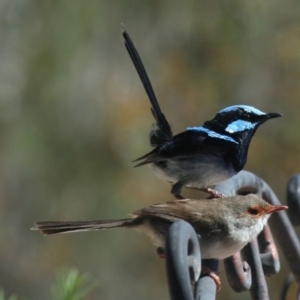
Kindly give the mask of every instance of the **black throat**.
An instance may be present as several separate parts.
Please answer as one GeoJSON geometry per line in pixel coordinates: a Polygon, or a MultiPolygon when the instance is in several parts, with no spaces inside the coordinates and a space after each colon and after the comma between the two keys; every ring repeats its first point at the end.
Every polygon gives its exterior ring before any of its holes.
{"type": "Polygon", "coordinates": [[[229,151],[232,153],[227,153],[231,156],[227,158],[232,162],[234,169],[238,172],[243,169],[246,163],[247,159],[248,151],[250,144],[252,138],[257,128],[253,128],[253,129],[233,134],[229,135],[232,137],[240,144],[236,144],[236,146],[229,151]]]}
{"type": "Polygon", "coordinates": [[[248,151],[251,140],[256,131],[258,126],[253,127],[252,129],[248,129],[243,131],[240,131],[233,133],[226,132],[225,129],[227,125],[223,120],[219,120],[213,119],[215,120],[208,121],[204,123],[205,127],[217,133],[228,137],[236,141],[237,143],[232,142],[228,141],[227,144],[227,151],[224,152],[224,159],[233,167],[236,172],[238,172],[243,169],[246,163],[247,159],[248,151]]]}

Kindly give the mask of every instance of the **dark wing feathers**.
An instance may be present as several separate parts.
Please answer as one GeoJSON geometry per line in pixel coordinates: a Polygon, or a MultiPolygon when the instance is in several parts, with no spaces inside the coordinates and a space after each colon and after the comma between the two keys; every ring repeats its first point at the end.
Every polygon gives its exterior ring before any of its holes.
{"type": "Polygon", "coordinates": [[[144,160],[135,167],[155,162],[165,160],[170,158],[174,159],[179,158],[185,158],[198,155],[207,147],[204,142],[207,137],[206,133],[186,131],[174,136],[172,140],[159,147],[157,147],[150,152],[135,160],[135,161],[144,160]]]}
{"type": "Polygon", "coordinates": [[[164,144],[164,145],[157,147],[150,152],[139,158],[134,161],[136,161],[145,159],[135,167],[155,162],[171,159],[188,158],[198,156],[203,153],[207,153],[215,151],[220,154],[220,148],[221,146],[224,152],[236,146],[234,143],[221,139],[211,137],[207,135],[207,133],[200,131],[187,130],[179,134],[175,135],[171,141],[164,144]]]}

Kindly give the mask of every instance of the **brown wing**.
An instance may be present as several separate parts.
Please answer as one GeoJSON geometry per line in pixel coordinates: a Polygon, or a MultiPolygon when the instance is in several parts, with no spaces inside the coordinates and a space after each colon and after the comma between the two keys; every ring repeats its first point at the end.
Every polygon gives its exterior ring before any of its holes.
{"type": "Polygon", "coordinates": [[[162,203],[158,203],[145,208],[139,211],[134,212],[133,215],[138,216],[150,216],[160,218],[167,220],[171,222],[175,222],[180,220],[184,220],[192,225],[195,230],[197,234],[201,235],[204,239],[216,239],[224,235],[228,230],[226,223],[221,219],[216,222],[215,218],[215,214],[219,206],[223,206],[221,202],[224,199],[211,199],[191,200],[187,199],[185,200],[179,200],[162,203]]]}
{"type": "Polygon", "coordinates": [[[174,222],[180,220],[184,220],[191,223],[199,221],[202,217],[203,214],[200,209],[197,209],[197,205],[200,201],[204,203],[202,203],[201,207],[206,206],[206,202],[211,200],[192,200],[187,199],[183,200],[179,200],[161,203],[157,203],[153,205],[149,206],[138,211],[133,212],[132,215],[139,216],[151,216],[160,217],[168,220],[174,222]]]}

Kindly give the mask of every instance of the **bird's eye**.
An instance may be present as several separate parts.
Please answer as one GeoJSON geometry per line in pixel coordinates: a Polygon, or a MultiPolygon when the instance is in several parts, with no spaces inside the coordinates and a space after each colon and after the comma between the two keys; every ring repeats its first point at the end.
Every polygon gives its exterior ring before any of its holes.
{"type": "Polygon", "coordinates": [[[248,208],[248,213],[252,215],[258,215],[259,213],[258,209],[252,208],[248,208]]]}
{"type": "Polygon", "coordinates": [[[247,120],[248,119],[250,118],[250,114],[247,112],[243,112],[242,117],[247,120]]]}

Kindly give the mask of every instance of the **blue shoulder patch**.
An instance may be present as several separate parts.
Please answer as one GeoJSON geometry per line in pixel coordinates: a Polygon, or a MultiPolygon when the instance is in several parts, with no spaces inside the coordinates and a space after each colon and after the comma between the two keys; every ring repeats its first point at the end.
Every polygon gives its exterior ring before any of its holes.
{"type": "Polygon", "coordinates": [[[194,131],[203,132],[205,133],[210,137],[225,140],[232,142],[236,144],[240,144],[238,142],[231,137],[226,135],[224,135],[217,133],[214,131],[208,129],[202,126],[200,127],[188,127],[187,130],[194,131]]]}
{"type": "Polygon", "coordinates": [[[232,105],[234,106],[230,106],[225,108],[220,111],[219,112],[219,113],[232,111],[237,109],[241,108],[246,111],[250,113],[252,113],[258,115],[265,115],[267,114],[251,106],[245,105],[232,105]]]}
{"type": "Polygon", "coordinates": [[[226,131],[230,133],[233,133],[248,130],[254,129],[257,123],[252,123],[247,121],[241,120],[237,120],[229,124],[228,125],[225,130],[226,131]]]}

